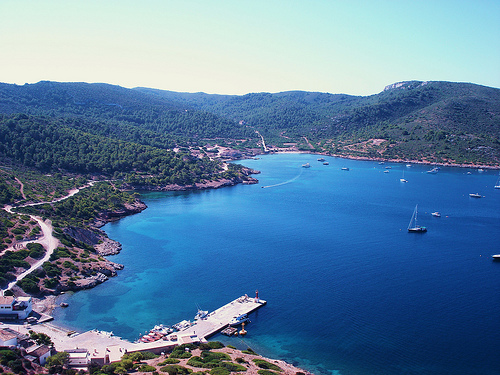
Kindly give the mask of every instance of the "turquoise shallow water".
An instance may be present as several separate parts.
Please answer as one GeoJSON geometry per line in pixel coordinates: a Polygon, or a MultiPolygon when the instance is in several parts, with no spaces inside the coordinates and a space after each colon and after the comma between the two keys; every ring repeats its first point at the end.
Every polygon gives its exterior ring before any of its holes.
{"type": "Polygon", "coordinates": [[[253,296],[256,289],[269,304],[253,314],[245,340],[220,336],[214,337],[241,348],[251,347],[262,355],[284,359],[319,374],[500,374],[498,317],[500,312],[500,263],[491,262],[491,255],[500,253],[500,190],[493,189],[498,172],[443,168],[435,175],[425,173],[428,167],[415,165],[408,169],[405,165],[326,158],[330,164],[325,167],[314,155],[289,154],[267,156],[241,163],[261,171],[259,184],[199,192],[143,194],[148,210],[103,227],[109,236],[123,244],[123,251],[110,259],[126,266],[119,276],[91,290],[68,296],[69,308],[55,311],[57,322],[81,330],[97,328],[134,340],[157,323],[172,324],[184,319],[193,319],[197,304],[206,310],[213,310],[245,293],[253,296]],[[419,223],[429,228],[423,235],[406,233],[406,228],[417,202],[419,206],[419,223]],[[470,198],[467,194],[475,192],[485,195],[480,199],[470,198]],[[430,216],[432,211],[441,211],[441,219],[430,216]],[[403,168],[408,184],[400,183],[403,168]],[[392,167],[389,173],[382,173],[387,165],[392,167]],[[300,168],[308,161],[312,168],[300,168]],[[345,165],[350,171],[340,171],[345,165]]]}

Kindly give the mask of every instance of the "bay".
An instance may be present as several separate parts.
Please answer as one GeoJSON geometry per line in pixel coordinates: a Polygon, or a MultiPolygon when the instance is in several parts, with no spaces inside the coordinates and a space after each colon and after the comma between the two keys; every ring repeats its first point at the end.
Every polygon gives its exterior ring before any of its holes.
{"type": "Polygon", "coordinates": [[[132,341],[158,323],[173,324],[184,319],[193,319],[198,306],[211,311],[244,294],[253,296],[256,290],[269,304],[252,315],[245,339],[217,336],[213,338],[243,349],[250,347],[262,355],[285,360],[318,374],[500,374],[498,317],[500,310],[500,263],[491,261],[491,255],[500,253],[500,190],[492,189],[499,172],[442,167],[438,174],[427,174],[428,166],[362,161],[325,157],[329,166],[317,161],[317,156],[306,154],[280,154],[242,161],[244,165],[261,171],[260,184],[194,192],[149,193],[141,195],[149,208],[139,214],[105,225],[104,230],[123,245],[122,253],[109,258],[126,266],[118,276],[93,289],[68,296],[69,308],[55,310],[56,323],[80,330],[93,329],[107,330],[132,341]],[[426,234],[407,233],[406,228],[416,203],[419,207],[419,223],[429,228],[426,234]],[[485,196],[480,199],[468,197],[476,192],[485,196]],[[433,211],[441,211],[440,219],[430,216],[433,211]],[[301,168],[302,163],[310,163],[311,168],[301,168]],[[403,172],[408,183],[400,183],[403,172]]]}

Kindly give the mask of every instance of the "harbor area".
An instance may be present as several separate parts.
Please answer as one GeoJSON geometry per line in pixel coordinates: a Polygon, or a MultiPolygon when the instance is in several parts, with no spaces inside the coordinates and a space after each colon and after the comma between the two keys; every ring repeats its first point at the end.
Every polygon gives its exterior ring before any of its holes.
{"type": "Polygon", "coordinates": [[[258,298],[258,294],[253,298],[244,295],[234,300],[212,312],[205,311],[202,315],[197,315],[197,319],[193,321],[183,321],[181,325],[175,325],[179,329],[169,333],[160,334],[152,329],[150,335],[151,339],[146,342],[139,340],[131,342],[114,335],[110,332],[94,330],[80,333],[63,329],[51,323],[35,324],[18,324],[13,328],[19,332],[27,334],[30,329],[38,333],[44,333],[51,337],[57,351],[81,350],[86,351],[89,361],[104,364],[119,361],[125,353],[144,351],[150,351],[158,354],[172,350],[175,346],[189,343],[206,342],[208,338],[228,327],[235,324],[235,319],[250,313],[265,305],[266,301],[258,298]]]}

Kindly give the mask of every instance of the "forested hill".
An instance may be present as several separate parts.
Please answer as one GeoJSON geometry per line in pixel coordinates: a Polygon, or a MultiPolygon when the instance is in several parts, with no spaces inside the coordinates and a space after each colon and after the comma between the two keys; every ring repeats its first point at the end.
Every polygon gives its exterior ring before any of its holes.
{"type": "Polygon", "coordinates": [[[342,155],[420,160],[435,162],[500,164],[500,89],[465,83],[408,81],[390,85],[377,95],[363,96],[294,91],[273,94],[259,93],[236,96],[210,95],[201,93],[190,94],[140,88],[136,90],[153,94],[158,98],[163,98],[245,123],[256,128],[266,137],[269,144],[281,145],[295,141],[302,149],[311,149],[301,138],[306,136],[316,151],[323,151],[342,155]]]}
{"type": "Polygon", "coordinates": [[[179,141],[190,139],[219,137],[222,133],[228,137],[254,136],[252,132],[234,121],[204,111],[196,110],[191,106],[134,90],[108,84],[64,83],[44,81],[34,84],[16,85],[0,83],[0,113],[9,114],[20,113],[58,118],[75,118],[82,119],[80,130],[110,134],[130,142],[129,133],[136,134],[138,130],[156,132],[162,136],[179,141]]]}
{"type": "Polygon", "coordinates": [[[270,149],[284,147],[338,155],[458,163],[500,165],[500,89],[465,83],[408,81],[390,85],[378,94],[363,96],[296,91],[277,93],[253,93],[245,95],[215,95],[200,93],[181,93],[145,88],[127,89],[122,87],[103,84],[42,82],[22,86],[0,83],[0,113],[8,114],[17,113],[68,119],[68,126],[87,132],[150,146],[168,149],[177,146],[203,145],[210,140],[238,148],[255,147],[259,138],[254,131],[261,133],[270,149]]]}

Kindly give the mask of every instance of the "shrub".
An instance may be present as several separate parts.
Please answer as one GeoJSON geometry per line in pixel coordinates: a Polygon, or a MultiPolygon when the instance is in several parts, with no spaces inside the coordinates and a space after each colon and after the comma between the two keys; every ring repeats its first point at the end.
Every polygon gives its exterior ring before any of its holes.
{"type": "Polygon", "coordinates": [[[156,368],[153,366],[148,365],[144,364],[138,368],[138,371],[143,372],[152,372],[156,371],[156,368]]]}
{"type": "Polygon", "coordinates": [[[45,262],[42,266],[47,275],[47,276],[51,277],[60,276],[62,272],[57,266],[49,262],[45,262]]]}
{"type": "Polygon", "coordinates": [[[174,348],[172,352],[169,357],[170,358],[178,358],[182,359],[189,358],[193,355],[191,353],[185,350],[186,348],[191,349],[195,349],[196,347],[195,345],[189,344],[184,344],[174,348]]]}
{"type": "Polygon", "coordinates": [[[213,368],[210,372],[211,375],[229,375],[230,373],[230,371],[228,369],[220,367],[215,367],[217,368],[213,368]]]}
{"type": "Polygon", "coordinates": [[[247,370],[247,368],[241,365],[230,362],[221,362],[220,367],[223,367],[227,369],[231,372],[242,372],[247,370]]]}
{"type": "Polygon", "coordinates": [[[176,364],[180,362],[180,360],[173,358],[166,358],[164,361],[158,364],[159,366],[163,366],[169,364],[176,364]]]}
{"type": "Polygon", "coordinates": [[[153,359],[158,357],[159,356],[151,352],[133,352],[135,353],[125,354],[122,359],[129,359],[135,362],[137,362],[143,360],[153,359]]]}
{"type": "Polygon", "coordinates": [[[248,349],[242,351],[242,353],[246,354],[255,355],[259,355],[250,348],[246,348],[248,349]]]}
{"type": "Polygon", "coordinates": [[[253,362],[259,367],[263,369],[267,369],[277,371],[283,371],[280,367],[274,364],[268,362],[262,359],[253,359],[253,362]]]}
{"type": "Polygon", "coordinates": [[[45,252],[45,250],[41,244],[37,243],[29,243],[28,245],[27,243],[27,247],[30,252],[29,251],[29,256],[35,259],[41,258],[44,254],[45,252]]]}
{"type": "Polygon", "coordinates": [[[170,365],[160,368],[160,371],[165,372],[171,375],[173,375],[180,374],[178,375],[185,374],[189,374],[193,371],[189,369],[182,366],[176,365],[170,365]]]}
{"type": "Polygon", "coordinates": [[[202,343],[198,347],[202,350],[219,349],[224,348],[224,344],[218,341],[210,341],[212,342],[202,343]]]}
{"type": "Polygon", "coordinates": [[[15,283],[27,293],[30,294],[36,294],[40,292],[40,290],[37,283],[38,281],[31,278],[29,277],[32,275],[29,275],[15,283]]]}
{"type": "Polygon", "coordinates": [[[55,278],[44,279],[44,286],[49,289],[55,289],[59,283],[59,281],[55,278]]]}

